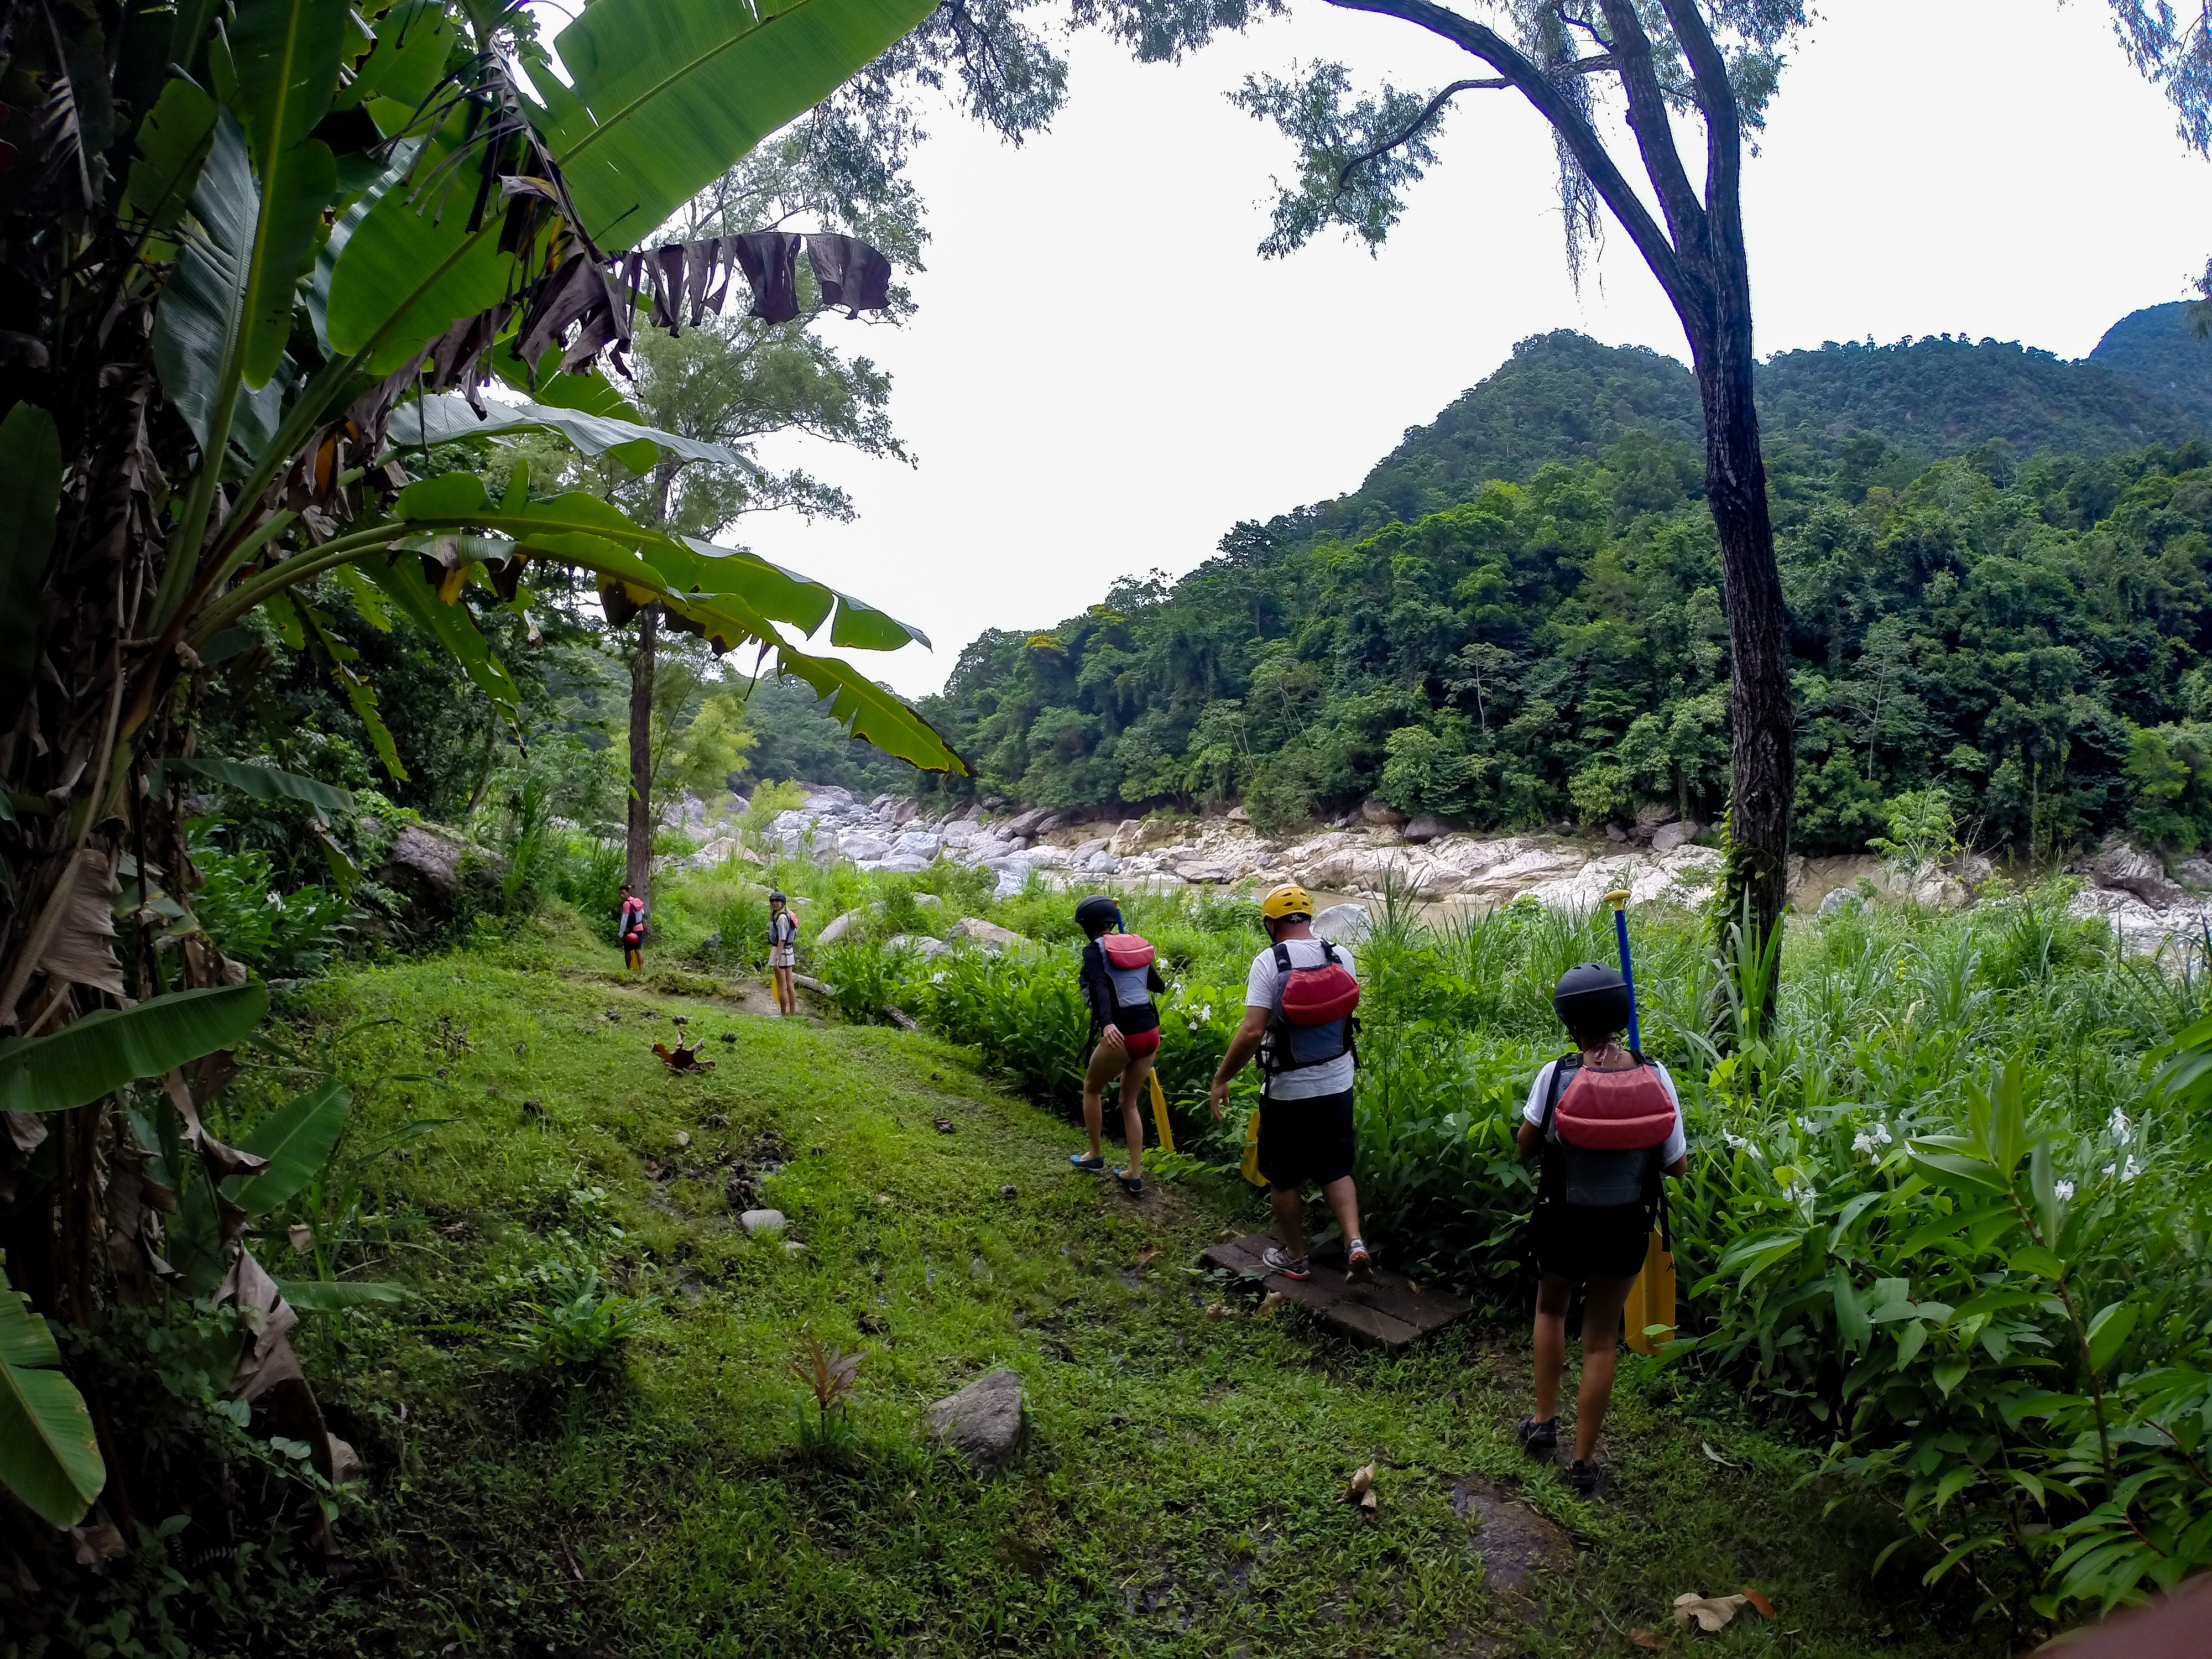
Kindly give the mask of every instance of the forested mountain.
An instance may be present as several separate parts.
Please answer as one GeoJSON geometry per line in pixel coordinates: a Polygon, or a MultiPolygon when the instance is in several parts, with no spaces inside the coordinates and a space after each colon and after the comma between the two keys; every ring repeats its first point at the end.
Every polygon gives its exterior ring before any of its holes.
{"type": "MultiPolygon", "coordinates": [[[[1623,816],[1652,798],[1710,817],[1726,787],[1726,632],[1687,372],[1663,358],[1556,333],[1525,343],[1505,367],[1404,442],[1353,496],[1230,532],[1218,557],[1171,586],[1122,580],[1091,610],[1045,635],[993,631],[970,645],[931,714],[975,765],[981,789],[1042,804],[1121,809],[1152,802],[1245,800],[1261,820],[1287,821],[1374,793],[1400,806],[1492,826],[1623,816]]],[[[2179,405],[2112,371],[2004,346],[1937,340],[1785,355],[1766,368],[1771,487],[1801,698],[1799,840],[1808,849],[1856,849],[1881,828],[1886,799],[1931,781],[1948,786],[1984,843],[2062,844],[2124,823],[2184,846],[2212,837],[2212,458],[2179,405]]]]}
{"type": "Polygon", "coordinates": [[[2192,302],[2177,301],[2137,310],[2112,325],[2090,355],[2088,362],[2124,374],[2183,406],[2209,428],[2212,428],[2212,341],[2197,337],[2191,321],[2192,302]]]}

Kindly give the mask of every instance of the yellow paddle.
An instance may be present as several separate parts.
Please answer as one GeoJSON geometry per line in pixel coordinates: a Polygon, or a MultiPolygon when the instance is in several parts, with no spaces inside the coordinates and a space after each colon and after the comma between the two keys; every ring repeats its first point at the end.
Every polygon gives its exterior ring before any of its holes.
{"type": "Polygon", "coordinates": [[[1172,1154],[1176,1148],[1164,1094],[1156,1069],[1148,1074],[1154,1117],[1161,1150],[1172,1154]]]}
{"type": "MultiPolygon", "coordinates": [[[[1674,1336],[1675,1326],[1676,1277],[1671,1253],[1665,1249],[1663,1233],[1655,1225],[1650,1239],[1645,1262],[1632,1285],[1623,1315],[1626,1341],[1633,1351],[1649,1356],[1674,1336]],[[1664,1330],[1647,1334],[1647,1328],[1660,1327],[1664,1330]]],[[[1605,896],[1614,910],[1621,969],[1631,994],[1631,1048],[1639,1048],[1633,1001],[1633,979],[1624,908],[1631,896],[1626,889],[1617,889],[1605,896]]]]}

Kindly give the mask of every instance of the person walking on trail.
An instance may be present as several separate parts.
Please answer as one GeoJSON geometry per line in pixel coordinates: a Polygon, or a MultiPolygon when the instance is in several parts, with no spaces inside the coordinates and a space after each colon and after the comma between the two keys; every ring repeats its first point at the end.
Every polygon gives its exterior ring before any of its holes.
{"type": "Polygon", "coordinates": [[[1531,1225],[1533,1249],[1540,1273],[1534,1329],[1534,1412],[1518,1425],[1521,1443],[1533,1454],[1549,1457],[1559,1445],[1556,1419],[1565,1354],[1565,1322],[1574,1290],[1583,1287],[1583,1362],[1568,1485],[1585,1497],[1595,1487],[1595,1452],[1611,1393],[1622,1310],[1645,1261],[1654,1218],[1663,1200],[1662,1177],[1680,1177],[1686,1170],[1686,1140],[1677,1091],[1665,1067],[1621,1044],[1632,1012],[1631,992],[1620,973],[1601,963],[1573,967],[1557,983],[1553,1005],[1577,1050],[1544,1065],[1534,1079],[1516,1135],[1522,1158],[1541,1152],[1543,1164],[1531,1225]]]}
{"type": "Polygon", "coordinates": [[[1320,1188],[1346,1241],[1347,1279],[1363,1284],[1373,1278],[1373,1257],[1361,1234],[1355,1184],[1353,1103],[1358,986],[1350,950],[1313,934],[1311,897],[1294,883],[1272,890],[1261,902],[1261,920],[1271,942],[1253,961],[1248,981],[1245,1016],[1213,1079],[1209,1103],[1217,1121],[1224,1111],[1229,1082],[1257,1054],[1263,1078],[1257,1156],[1282,1240],[1262,1253],[1266,1267],[1298,1281],[1310,1278],[1311,1268],[1303,1222],[1303,1190],[1308,1182],[1320,1188]]]}
{"type": "Polygon", "coordinates": [[[635,894],[630,885],[625,883],[621,885],[617,916],[617,930],[627,969],[634,972],[642,970],[641,949],[646,930],[647,907],[643,900],[635,894]]]}
{"type": "Polygon", "coordinates": [[[1158,971],[1155,947],[1139,936],[1125,933],[1119,907],[1106,895],[1092,895],[1077,905],[1075,919],[1088,939],[1082,954],[1079,981],[1090,1011],[1093,1047],[1084,1079],[1083,1109],[1090,1150],[1070,1157],[1075,1169],[1101,1174],[1108,1168],[1102,1145],[1104,1088],[1118,1076],[1127,1154],[1127,1166],[1112,1172],[1123,1192],[1133,1197],[1142,1195],[1144,1129],[1141,1104],[1160,1042],[1159,1016],[1152,998],[1167,989],[1158,971]]]}
{"type": "Polygon", "coordinates": [[[797,1012],[795,985],[795,945],[799,925],[790,911],[786,895],[780,890],[772,890],[769,896],[769,964],[773,971],[775,997],[781,1017],[794,1016],[797,1012]]]}

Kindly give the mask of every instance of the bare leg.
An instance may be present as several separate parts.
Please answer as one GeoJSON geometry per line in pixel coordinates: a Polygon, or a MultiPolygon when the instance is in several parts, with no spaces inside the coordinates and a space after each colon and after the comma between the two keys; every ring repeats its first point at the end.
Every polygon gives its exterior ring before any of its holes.
{"type": "Polygon", "coordinates": [[[1101,1044],[1092,1054],[1086,1070],[1084,1086],[1083,1106],[1085,1125],[1089,1136],[1089,1156],[1095,1158],[1103,1158],[1103,1095],[1105,1085],[1122,1072],[1126,1055],[1101,1044]]]}
{"type": "Polygon", "coordinates": [[[1303,1200],[1301,1188],[1271,1187],[1268,1194],[1285,1252],[1293,1260],[1304,1256],[1308,1251],[1303,1228],[1303,1200]]]}
{"type": "Polygon", "coordinates": [[[1583,1368],[1578,1391],[1575,1443],[1575,1460],[1586,1462],[1592,1458],[1607,1407],[1614,1376],[1617,1346],[1622,1310],[1635,1279],[1593,1277],[1588,1283],[1582,1329],[1583,1368]]]}
{"type": "Polygon", "coordinates": [[[1565,1364],[1565,1322],[1573,1289],[1572,1282],[1557,1274],[1545,1273],[1540,1278],[1534,1331],[1534,1417],[1538,1422],[1552,1422],[1558,1414],[1559,1388],[1565,1364]]]}
{"type": "Polygon", "coordinates": [[[1133,1177],[1141,1177],[1145,1133],[1143,1104],[1154,1057],[1148,1055],[1129,1060],[1123,1072],[1121,1081],[1121,1106],[1127,1150],[1127,1174],[1133,1177]]]}
{"type": "Polygon", "coordinates": [[[1352,1240],[1361,1237],[1355,1182],[1349,1175],[1328,1183],[1322,1189],[1344,1236],[1347,1255],[1352,1240]]]}

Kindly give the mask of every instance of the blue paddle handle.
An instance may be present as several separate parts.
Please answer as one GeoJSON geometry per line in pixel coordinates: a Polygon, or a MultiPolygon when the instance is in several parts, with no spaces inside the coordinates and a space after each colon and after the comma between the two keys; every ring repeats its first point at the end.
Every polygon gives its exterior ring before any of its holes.
{"type": "Polygon", "coordinates": [[[1641,1052],[1631,951],[1624,908],[1617,908],[1615,912],[1616,933],[1621,972],[1629,991],[1631,1000],[1628,1030],[1631,1050],[1641,1052]]]}

